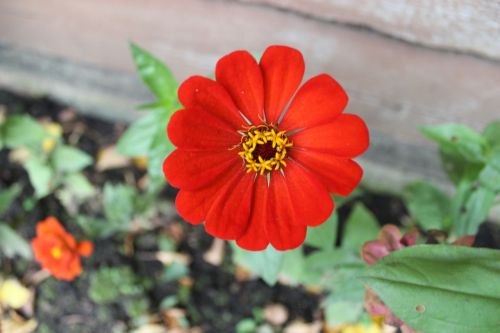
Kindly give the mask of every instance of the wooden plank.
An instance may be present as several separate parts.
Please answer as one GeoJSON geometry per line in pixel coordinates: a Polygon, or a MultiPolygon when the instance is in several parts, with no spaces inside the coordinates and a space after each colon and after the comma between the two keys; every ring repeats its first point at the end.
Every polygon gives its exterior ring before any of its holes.
{"type": "Polygon", "coordinates": [[[166,61],[180,80],[194,74],[210,74],[219,56],[235,49],[246,49],[258,53],[271,44],[288,44],[303,50],[307,65],[307,76],[324,72],[331,73],[345,86],[350,96],[349,112],[361,114],[367,121],[372,133],[372,146],[366,157],[369,163],[368,178],[377,181],[387,179],[386,187],[400,187],[405,181],[420,177],[443,180],[433,147],[418,133],[417,126],[447,122],[462,122],[479,129],[488,122],[497,118],[500,101],[500,67],[497,63],[462,54],[445,53],[417,47],[366,31],[309,19],[274,9],[226,1],[186,0],[146,0],[139,3],[132,0],[121,0],[68,2],[63,0],[19,0],[0,3],[0,42],[21,55],[32,49],[53,65],[49,71],[45,65],[37,65],[36,57],[30,58],[32,69],[9,65],[16,56],[0,58],[0,85],[21,89],[29,89],[48,93],[85,107],[87,93],[97,98],[90,99],[93,112],[114,112],[122,118],[139,101],[148,102],[148,98],[135,75],[127,45],[127,40],[134,40],[166,61]],[[65,59],[64,66],[57,64],[60,58],[65,59]]]}
{"type": "Polygon", "coordinates": [[[333,21],[365,27],[411,42],[443,49],[474,53],[495,59],[500,60],[500,0],[457,0],[453,1],[431,0],[402,0],[398,1],[390,0],[358,0],[354,1],[344,0],[237,0],[255,4],[262,4],[272,6],[329,21],[333,21]]]}

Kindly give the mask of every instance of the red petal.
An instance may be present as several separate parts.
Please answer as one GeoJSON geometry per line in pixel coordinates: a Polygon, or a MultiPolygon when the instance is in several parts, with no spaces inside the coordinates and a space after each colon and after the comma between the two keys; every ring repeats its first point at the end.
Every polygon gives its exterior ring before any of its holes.
{"type": "Polygon", "coordinates": [[[243,125],[248,125],[241,116],[227,91],[217,82],[201,76],[193,76],[183,82],[178,91],[179,100],[186,109],[199,108],[208,112],[230,125],[233,129],[237,130],[241,129],[243,125]]]}
{"type": "Polygon", "coordinates": [[[302,80],[305,66],[302,55],[298,50],[284,46],[272,46],[267,48],[262,57],[260,63],[264,81],[264,106],[267,123],[276,124],[282,112],[296,91],[302,80]]]}
{"type": "Polygon", "coordinates": [[[334,154],[338,157],[354,158],[364,152],[368,148],[369,142],[369,136],[368,129],[364,121],[358,116],[350,114],[342,114],[333,121],[326,124],[303,130],[293,134],[290,138],[295,148],[311,149],[317,151],[334,154]]]}
{"type": "Polygon", "coordinates": [[[295,214],[298,222],[311,226],[317,226],[325,222],[332,213],[334,206],[332,198],[323,184],[310,172],[306,170],[290,159],[286,168],[284,168],[284,175],[290,199],[293,203],[295,214]]]}
{"type": "Polygon", "coordinates": [[[241,139],[240,135],[228,125],[206,111],[199,109],[190,109],[175,112],[172,116],[167,127],[168,135],[172,143],[179,148],[192,149],[229,149],[240,143],[241,139]]]}
{"type": "Polygon", "coordinates": [[[266,226],[266,222],[269,217],[268,192],[269,190],[266,176],[258,176],[255,183],[251,215],[247,229],[241,237],[237,239],[237,245],[247,250],[254,251],[258,251],[263,250],[267,247],[269,243],[266,226]]]}
{"type": "Polygon", "coordinates": [[[317,176],[326,187],[329,192],[345,196],[349,195],[359,183],[363,174],[362,168],[354,161],[350,159],[334,157],[332,154],[308,150],[302,150],[294,149],[290,152],[290,156],[299,163],[304,166],[317,176]]]}
{"type": "Polygon", "coordinates": [[[326,74],[322,74],[308,80],[298,91],[283,119],[280,123],[280,128],[289,131],[302,128],[306,128],[325,123],[331,121],[341,114],[348,102],[348,97],[343,88],[333,78],[326,74]]]}
{"type": "Polygon", "coordinates": [[[93,251],[93,243],[89,242],[91,241],[81,241],[78,245],[78,253],[82,256],[83,256],[87,257],[91,255],[93,251]]]}
{"type": "Polygon", "coordinates": [[[237,164],[233,164],[233,166],[226,172],[222,174],[218,180],[213,182],[208,186],[192,191],[182,190],[177,194],[176,201],[176,210],[183,219],[192,224],[199,224],[205,221],[208,209],[210,208],[215,199],[217,192],[237,174],[241,171],[241,166],[237,164]]]}
{"type": "Polygon", "coordinates": [[[241,159],[234,150],[206,151],[192,151],[181,149],[177,149],[166,158],[163,165],[163,171],[167,180],[172,186],[186,190],[194,190],[205,186],[215,181],[218,181],[218,177],[228,170],[234,163],[241,164],[241,159]]]}
{"type": "Polygon", "coordinates": [[[216,66],[216,80],[228,91],[236,105],[246,118],[254,124],[261,124],[263,119],[263,108],[264,94],[262,73],[259,66],[253,56],[246,51],[235,51],[225,56],[219,60],[216,66]]]}
{"type": "Polygon", "coordinates": [[[270,242],[274,248],[281,251],[293,249],[297,247],[303,243],[305,239],[307,229],[306,224],[298,219],[293,208],[297,205],[291,198],[285,178],[280,172],[272,172],[270,180],[269,201],[270,212],[271,214],[267,220],[267,230],[270,242]]]}
{"type": "Polygon", "coordinates": [[[225,182],[217,193],[213,203],[207,213],[205,226],[207,233],[219,238],[227,240],[233,240],[239,238],[247,228],[251,211],[252,196],[255,173],[247,173],[240,166],[240,171],[229,181],[225,182]]]}
{"type": "Polygon", "coordinates": [[[64,228],[60,223],[58,219],[52,216],[48,216],[45,220],[39,222],[36,227],[37,234],[38,236],[47,235],[53,235],[62,236],[66,234],[66,232],[64,228]]]}

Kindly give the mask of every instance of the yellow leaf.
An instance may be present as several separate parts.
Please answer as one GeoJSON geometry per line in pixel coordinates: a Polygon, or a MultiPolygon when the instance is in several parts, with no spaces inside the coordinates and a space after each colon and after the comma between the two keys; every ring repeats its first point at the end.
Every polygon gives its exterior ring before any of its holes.
{"type": "Polygon", "coordinates": [[[25,305],[29,300],[30,296],[30,292],[27,288],[20,284],[18,280],[10,278],[0,283],[0,304],[10,307],[14,309],[18,309],[25,305]]]}

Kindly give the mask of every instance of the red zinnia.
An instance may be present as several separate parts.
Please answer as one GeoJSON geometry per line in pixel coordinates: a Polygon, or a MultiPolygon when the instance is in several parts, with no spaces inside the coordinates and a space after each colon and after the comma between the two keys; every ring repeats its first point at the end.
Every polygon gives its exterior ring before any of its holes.
{"type": "Polygon", "coordinates": [[[354,114],[342,114],[348,100],[345,90],[328,74],[320,74],[306,82],[296,93],[304,75],[304,62],[301,53],[293,48],[282,46],[270,46],[264,53],[259,64],[247,51],[236,51],[225,56],[216,63],[216,81],[200,76],[189,77],[179,88],[179,99],[184,109],[173,114],[168,126],[168,137],[178,149],[168,156],[163,167],[166,178],[170,184],[181,189],[176,198],[176,209],[184,219],[193,224],[205,223],[206,231],[216,237],[228,240],[235,240],[240,247],[250,250],[263,250],[270,243],[278,250],[294,249],[305,240],[307,226],[317,226],[324,222],[333,211],[334,205],[330,192],[346,196],[356,187],[362,176],[362,168],[351,159],[366,151],[369,143],[368,130],[363,120],[354,114]]]}
{"type": "Polygon", "coordinates": [[[88,241],[76,242],[74,237],[64,229],[55,217],[49,217],[38,223],[36,227],[37,237],[32,240],[32,246],[36,259],[41,265],[45,269],[51,273],[55,278],[63,280],[72,280],[76,277],[81,274],[82,270],[80,256],[88,256],[93,252],[93,247],[92,243],[88,241]]]}

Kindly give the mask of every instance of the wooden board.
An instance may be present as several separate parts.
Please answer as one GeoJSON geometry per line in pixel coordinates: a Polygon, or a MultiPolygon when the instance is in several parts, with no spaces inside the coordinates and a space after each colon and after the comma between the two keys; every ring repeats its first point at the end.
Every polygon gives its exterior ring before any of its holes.
{"type": "Polygon", "coordinates": [[[305,17],[263,6],[254,6],[238,2],[198,0],[148,0],[144,1],[122,0],[68,2],[63,0],[18,0],[0,2],[0,44],[0,86],[19,90],[50,94],[89,111],[113,117],[135,117],[131,110],[138,102],[148,102],[149,97],[135,75],[127,44],[129,40],[135,41],[167,62],[180,80],[192,74],[210,74],[219,56],[235,49],[246,49],[259,54],[269,44],[289,44],[303,51],[307,66],[307,77],[324,72],[332,74],[345,86],[350,96],[349,112],[361,114],[368,122],[372,133],[372,146],[366,157],[368,179],[385,181],[378,186],[397,188],[410,179],[421,177],[443,180],[433,146],[424,140],[417,130],[418,126],[448,122],[462,122],[479,129],[492,120],[499,118],[500,92],[500,63],[464,54],[448,53],[415,46],[375,33],[305,17]]]}
{"type": "Polygon", "coordinates": [[[469,52],[495,59],[500,60],[500,0],[456,0],[452,1],[432,0],[358,0],[354,1],[346,0],[238,0],[253,4],[259,4],[276,7],[302,15],[332,22],[338,22],[368,28],[413,43],[435,47],[439,49],[469,52]]]}

